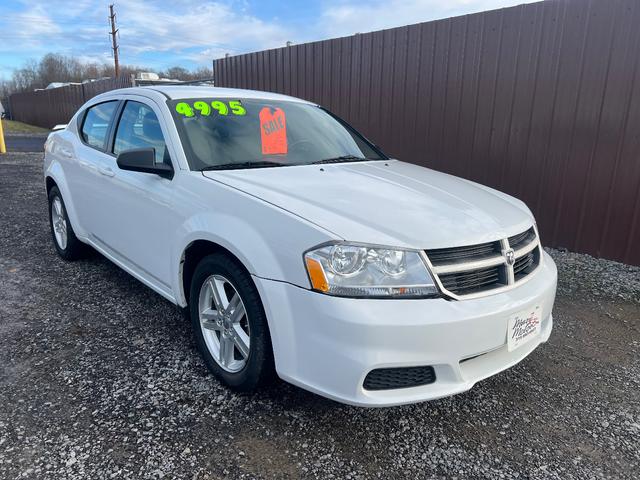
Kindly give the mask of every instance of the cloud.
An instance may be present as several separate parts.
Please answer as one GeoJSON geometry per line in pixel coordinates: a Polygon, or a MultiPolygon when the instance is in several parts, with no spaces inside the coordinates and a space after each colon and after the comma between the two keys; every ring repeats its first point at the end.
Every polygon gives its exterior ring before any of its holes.
{"type": "MultiPolygon", "coordinates": [[[[69,2],[62,2],[57,0],[43,1],[33,0],[24,3],[26,8],[16,10],[16,6],[0,5],[0,39],[5,40],[0,42],[0,63],[3,59],[2,52],[9,52],[10,59],[20,55],[25,61],[29,58],[36,58],[51,51],[79,55],[85,52],[94,50],[106,37],[106,23],[103,17],[94,21],[90,15],[85,15],[85,10],[88,6],[87,0],[75,0],[73,8],[69,8],[69,2]]],[[[14,68],[21,65],[13,65],[14,68]]]]}
{"type": "Polygon", "coordinates": [[[460,15],[516,5],[524,3],[529,3],[535,0],[388,0],[377,0],[366,3],[351,1],[341,1],[327,4],[319,20],[318,30],[325,38],[351,35],[358,32],[366,32],[460,15]]]}
{"type": "MultiPolygon", "coordinates": [[[[210,64],[212,59],[228,53],[234,54],[284,45],[293,33],[281,22],[262,19],[250,14],[244,4],[207,1],[184,0],[180,2],[129,0],[116,4],[116,9],[121,59],[123,63],[146,65],[162,69],[170,64],[192,63],[210,64]]],[[[0,46],[0,52],[23,52],[30,57],[37,57],[51,51],[82,57],[92,60],[105,60],[103,53],[111,50],[109,32],[107,3],[95,0],[84,0],[74,1],[73,8],[69,8],[69,3],[58,0],[30,0],[20,13],[11,12],[12,21],[4,23],[0,17],[0,28],[11,29],[18,40],[9,45],[0,46]]],[[[0,16],[6,15],[0,6],[0,16]]]]}
{"type": "MultiPolygon", "coordinates": [[[[185,51],[187,56],[192,59],[203,59],[207,55],[213,54],[218,55],[228,52],[232,54],[284,45],[290,33],[286,27],[280,24],[263,20],[248,14],[243,9],[235,9],[229,4],[213,2],[182,2],[180,10],[164,11],[159,12],[157,7],[142,1],[136,0],[123,3],[119,9],[119,14],[122,25],[120,29],[120,42],[123,49],[136,55],[150,51],[179,53],[185,51]]],[[[212,57],[205,59],[210,62],[212,57]]]]}
{"type": "Polygon", "coordinates": [[[19,48],[33,48],[43,44],[46,38],[51,36],[60,34],[62,30],[49,15],[44,7],[40,5],[35,5],[30,8],[22,12],[16,13],[12,16],[12,27],[11,31],[14,36],[15,45],[19,48]]]}

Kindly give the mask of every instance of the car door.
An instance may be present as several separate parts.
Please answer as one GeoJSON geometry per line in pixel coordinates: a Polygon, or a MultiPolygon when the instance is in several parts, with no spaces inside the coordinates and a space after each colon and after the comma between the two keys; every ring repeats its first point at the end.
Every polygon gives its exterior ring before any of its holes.
{"type": "Polygon", "coordinates": [[[66,172],[69,187],[72,193],[75,208],[82,230],[91,236],[99,220],[96,216],[102,201],[97,192],[96,185],[100,183],[112,158],[107,152],[109,136],[120,100],[109,100],[88,107],[79,118],[78,130],[79,142],[75,142],[74,149],[63,147],[59,152],[62,157],[69,160],[66,172]]]}
{"type": "Polygon", "coordinates": [[[121,170],[116,163],[117,155],[127,150],[154,147],[157,162],[173,164],[166,144],[159,113],[155,104],[143,97],[131,97],[125,101],[118,114],[113,134],[109,171],[109,175],[103,175],[99,188],[102,199],[100,210],[100,225],[95,226],[95,237],[102,247],[165,293],[170,293],[171,288],[170,265],[170,231],[177,229],[178,217],[172,205],[174,191],[172,180],[153,174],[121,170]]]}

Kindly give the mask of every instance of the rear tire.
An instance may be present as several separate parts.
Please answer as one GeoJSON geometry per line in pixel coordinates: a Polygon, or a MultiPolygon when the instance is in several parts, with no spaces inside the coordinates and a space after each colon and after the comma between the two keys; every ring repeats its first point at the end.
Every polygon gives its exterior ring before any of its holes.
{"type": "Polygon", "coordinates": [[[266,316],[260,297],[251,277],[237,261],[229,256],[221,253],[214,253],[202,259],[195,270],[191,284],[189,310],[197,346],[209,370],[223,383],[235,391],[249,393],[271,382],[275,375],[272,347],[266,316]]]}
{"type": "Polygon", "coordinates": [[[84,252],[84,244],[78,240],[69,220],[66,208],[60,192],[57,186],[53,186],[50,190],[48,196],[50,226],[53,243],[56,250],[61,257],[68,261],[76,260],[82,257],[84,252]]]}

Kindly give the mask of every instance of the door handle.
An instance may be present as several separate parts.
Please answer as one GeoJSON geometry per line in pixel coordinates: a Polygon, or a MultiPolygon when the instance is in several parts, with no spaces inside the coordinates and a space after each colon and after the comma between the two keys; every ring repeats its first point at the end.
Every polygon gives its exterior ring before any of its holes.
{"type": "Polygon", "coordinates": [[[113,177],[115,174],[113,170],[109,167],[98,166],[98,170],[100,174],[110,177],[113,177]]]}
{"type": "Polygon", "coordinates": [[[62,157],[70,159],[74,157],[73,156],[72,154],[69,150],[62,148],[60,150],[59,148],[59,153],[62,157]]]}

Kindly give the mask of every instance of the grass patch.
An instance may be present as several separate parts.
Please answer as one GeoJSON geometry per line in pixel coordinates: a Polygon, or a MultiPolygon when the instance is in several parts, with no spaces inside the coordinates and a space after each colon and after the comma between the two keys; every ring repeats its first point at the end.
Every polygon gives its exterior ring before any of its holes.
{"type": "Polygon", "coordinates": [[[50,130],[35,126],[34,126],[20,122],[6,119],[2,119],[2,123],[3,129],[5,134],[18,133],[48,133],[50,130]]]}

